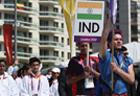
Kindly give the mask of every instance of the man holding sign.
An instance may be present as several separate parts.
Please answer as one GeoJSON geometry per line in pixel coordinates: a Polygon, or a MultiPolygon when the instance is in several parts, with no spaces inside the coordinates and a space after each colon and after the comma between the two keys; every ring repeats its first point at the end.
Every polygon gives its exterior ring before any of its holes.
{"type": "Polygon", "coordinates": [[[70,84],[76,83],[76,87],[77,86],[73,92],[73,96],[78,95],[84,95],[93,96],[94,94],[94,90],[96,82],[97,78],[98,80],[99,73],[99,69],[98,58],[90,56],[89,57],[89,64],[86,64],[87,58],[86,59],[87,51],[87,44],[89,43],[78,43],[78,47],[80,51],[80,56],[73,57],[70,61],[68,66],[67,73],[67,83],[70,84]],[[89,83],[86,83],[86,79],[84,78],[88,78],[87,81],[89,83]]]}
{"type": "Polygon", "coordinates": [[[112,32],[109,33],[109,28],[111,23],[111,19],[109,18],[107,22],[103,31],[100,44],[99,55],[99,63],[101,72],[101,76],[102,78],[110,87],[111,89],[111,84],[113,83],[114,86],[113,90],[113,94],[106,85],[103,85],[103,89],[102,96],[128,96],[127,92],[128,92],[127,88],[127,84],[133,84],[135,80],[134,75],[133,64],[133,60],[130,58],[124,58],[124,57],[121,50],[123,41],[122,40],[122,31],[117,29],[114,30],[114,35],[112,38],[112,32]],[[109,51],[107,51],[107,46],[111,49],[112,49],[111,45],[112,45],[111,41],[113,40],[114,38],[114,52],[113,59],[114,57],[114,62],[110,61],[112,60],[112,54],[113,54],[111,50],[109,51]],[[111,76],[111,71],[113,71],[114,78],[113,79],[114,83],[113,81],[112,83],[111,76]]]}

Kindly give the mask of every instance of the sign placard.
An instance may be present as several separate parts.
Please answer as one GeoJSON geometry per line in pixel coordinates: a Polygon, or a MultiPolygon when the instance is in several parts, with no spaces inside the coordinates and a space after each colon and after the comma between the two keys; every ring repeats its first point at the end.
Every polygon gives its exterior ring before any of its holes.
{"type": "Polygon", "coordinates": [[[77,42],[83,42],[96,43],[100,42],[101,34],[103,29],[104,13],[104,1],[80,1],[76,0],[76,6],[75,23],[75,28],[73,34],[74,32],[74,41],[77,42]]]}

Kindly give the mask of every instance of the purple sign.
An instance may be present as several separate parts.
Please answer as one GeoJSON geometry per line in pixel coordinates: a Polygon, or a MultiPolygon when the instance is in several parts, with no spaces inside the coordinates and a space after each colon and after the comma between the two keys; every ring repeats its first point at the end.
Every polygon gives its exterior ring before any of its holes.
{"type": "Polygon", "coordinates": [[[99,43],[101,38],[102,37],[89,36],[74,36],[74,41],[77,42],[82,42],[95,43],[99,43]]]}

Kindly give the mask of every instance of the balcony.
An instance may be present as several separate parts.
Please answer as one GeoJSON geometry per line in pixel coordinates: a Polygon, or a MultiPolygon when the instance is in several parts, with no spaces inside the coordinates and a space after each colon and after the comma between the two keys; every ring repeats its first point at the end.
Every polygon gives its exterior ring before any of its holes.
{"type": "MultiPolygon", "coordinates": [[[[17,58],[24,60],[29,60],[30,57],[37,56],[37,54],[30,53],[22,52],[17,52],[17,58]]],[[[6,58],[6,52],[4,51],[0,51],[0,57],[2,58],[6,58]]],[[[13,51],[13,53],[14,53],[14,52],[13,51]]],[[[14,54],[13,55],[14,57],[14,54]]]]}
{"type": "Polygon", "coordinates": [[[40,18],[46,18],[51,19],[49,18],[54,19],[63,19],[64,16],[62,16],[64,15],[56,12],[50,11],[40,11],[39,14],[40,14],[40,18]]]}
{"type": "MultiPolygon", "coordinates": [[[[39,27],[35,24],[29,22],[21,21],[17,20],[17,27],[22,28],[28,29],[37,30],[38,28],[39,27]]],[[[8,19],[4,19],[4,21],[3,19],[1,23],[2,25],[5,24],[12,24],[14,27],[14,20],[9,19],[8,21],[8,19]]]]}
{"type": "Polygon", "coordinates": [[[58,5],[58,3],[59,5],[58,0],[39,0],[40,5],[41,4],[45,4],[43,3],[47,4],[51,5],[49,4],[54,5],[58,5]]]}
{"type": "MultiPolygon", "coordinates": [[[[25,13],[29,15],[33,14],[37,14],[37,9],[36,8],[28,7],[23,5],[22,7],[18,8],[17,7],[17,12],[21,13],[24,13],[25,15],[25,13]]],[[[1,6],[0,10],[9,11],[14,11],[14,9],[15,5],[13,4],[0,4],[0,8],[1,6]]],[[[18,14],[19,13],[17,13],[17,14],[18,14]]]]}
{"type": "Polygon", "coordinates": [[[40,26],[39,28],[41,33],[45,32],[46,34],[46,32],[52,34],[57,34],[55,33],[60,34],[64,33],[64,30],[65,29],[52,26],[40,26]]]}
{"type": "Polygon", "coordinates": [[[39,41],[40,47],[44,47],[47,48],[45,47],[50,48],[57,48],[55,47],[60,48],[64,47],[64,45],[65,44],[53,41],[39,41]]]}
{"type": "MultiPolygon", "coordinates": [[[[37,44],[38,44],[38,41],[28,37],[18,36],[17,37],[17,43],[27,44],[31,45],[34,44],[32,45],[37,44]]],[[[14,35],[13,38],[14,40],[14,35]]]]}
{"type": "Polygon", "coordinates": [[[40,56],[39,58],[44,62],[52,63],[57,62],[63,62],[65,60],[63,58],[56,56],[40,56]]]}

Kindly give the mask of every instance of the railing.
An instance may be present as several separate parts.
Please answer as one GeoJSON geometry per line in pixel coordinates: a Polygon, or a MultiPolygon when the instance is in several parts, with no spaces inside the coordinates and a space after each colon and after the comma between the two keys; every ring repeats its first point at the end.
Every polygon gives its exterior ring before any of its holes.
{"type": "MultiPolygon", "coordinates": [[[[32,12],[37,12],[37,9],[35,8],[24,6],[25,7],[20,7],[23,9],[18,9],[17,7],[17,10],[27,11],[32,12]]],[[[13,4],[0,4],[1,5],[5,6],[3,7],[5,8],[7,8],[12,9],[10,8],[14,9],[15,7],[15,5],[13,4]]]]}
{"type": "Polygon", "coordinates": [[[63,14],[57,13],[58,12],[45,11],[41,11],[38,13],[42,16],[53,16],[63,18],[64,17],[63,14]]]}
{"type": "Polygon", "coordinates": [[[56,42],[52,41],[39,41],[39,44],[42,45],[47,45],[59,47],[64,47],[63,43],[56,42]]]}
{"type": "MultiPolygon", "coordinates": [[[[17,21],[17,26],[22,26],[34,28],[38,28],[38,26],[32,23],[21,21],[17,21]]],[[[4,23],[9,24],[14,24],[14,20],[9,20],[5,19],[4,21],[3,19],[4,23]]]]}
{"type": "Polygon", "coordinates": [[[57,0],[38,0],[41,1],[56,1],[57,3],[57,0]]]}
{"type": "MultiPolygon", "coordinates": [[[[19,41],[31,43],[36,44],[38,44],[38,41],[30,38],[21,36],[17,36],[17,40],[19,41]]],[[[14,39],[14,36],[13,37],[14,39]]]]}
{"type": "Polygon", "coordinates": [[[64,59],[57,56],[40,56],[38,57],[42,60],[46,60],[49,61],[49,60],[54,62],[55,60],[55,62],[59,61],[63,62],[61,61],[64,61],[64,59]]]}
{"type": "Polygon", "coordinates": [[[64,32],[64,30],[65,29],[56,27],[50,26],[41,26],[38,28],[42,31],[43,30],[53,31],[58,32],[64,32]]]}

